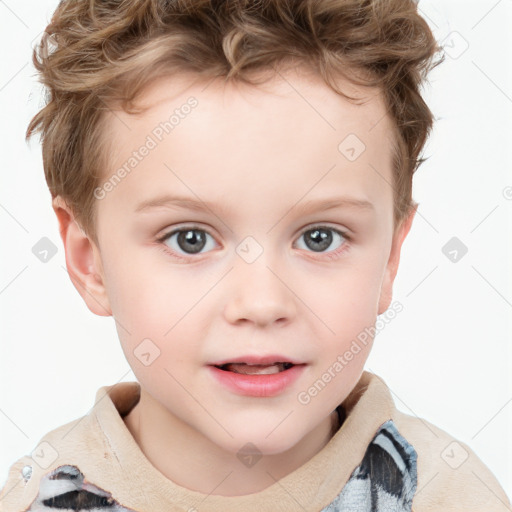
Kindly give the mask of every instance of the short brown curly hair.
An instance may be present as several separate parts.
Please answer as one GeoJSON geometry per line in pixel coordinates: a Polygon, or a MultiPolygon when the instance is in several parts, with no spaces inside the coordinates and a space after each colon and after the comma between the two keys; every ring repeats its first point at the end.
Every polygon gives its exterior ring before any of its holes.
{"type": "Polygon", "coordinates": [[[419,90],[429,71],[444,60],[444,54],[433,60],[440,48],[427,23],[418,13],[415,0],[61,0],[39,44],[33,51],[33,62],[46,89],[46,104],[30,121],[26,134],[26,141],[36,132],[41,131],[44,172],[52,196],[61,195],[86,233],[97,243],[94,191],[108,168],[108,138],[103,128],[107,110],[116,104],[131,114],[139,94],[156,78],[190,71],[204,78],[220,77],[257,85],[253,71],[270,71],[283,62],[296,62],[314,70],[334,91],[351,100],[336,84],[337,77],[343,77],[358,85],[377,86],[382,91],[388,113],[395,129],[393,152],[394,228],[418,205],[412,199],[412,176],[424,159],[418,157],[433,126],[433,117],[419,90]]]}

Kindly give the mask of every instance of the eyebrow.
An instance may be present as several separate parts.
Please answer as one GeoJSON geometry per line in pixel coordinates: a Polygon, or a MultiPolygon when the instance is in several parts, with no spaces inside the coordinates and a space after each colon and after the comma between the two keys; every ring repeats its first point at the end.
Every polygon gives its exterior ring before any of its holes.
{"type": "MultiPolygon", "coordinates": [[[[165,195],[146,200],[139,204],[135,209],[135,213],[145,213],[158,208],[165,208],[180,207],[202,212],[207,210],[214,211],[224,211],[224,206],[214,204],[207,201],[198,200],[190,197],[178,196],[165,195]]],[[[376,211],[374,206],[369,200],[345,196],[335,196],[335,197],[324,199],[316,199],[297,204],[287,211],[295,210],[296,213],[304,215],[313,211],[325,211],[337,208],[346,208],[357,209],[365,211],[376,211]]]]}

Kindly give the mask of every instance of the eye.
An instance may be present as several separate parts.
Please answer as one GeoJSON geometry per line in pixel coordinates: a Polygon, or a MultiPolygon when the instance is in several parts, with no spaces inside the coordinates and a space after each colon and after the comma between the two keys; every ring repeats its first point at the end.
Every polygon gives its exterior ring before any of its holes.
{"type": "MultiPolygon", "coordinates": [[[[196,226],[191,226],[173,230],[161,236],[158,240],[163,246],[164,252],[169,253],[176,258],[186,260],[188,255],[189,256],[206,252],[216,247],[213,236],[206,231],[196,226]]],[[[297,246],[301,249],[309,250],[309,252],[325,254],[327,258],[335,259],[343,253],[349,246],[347,242],[351,240],[349,236],[344,232],[334,228],[320,225],[308,228],[302,232],[298,239],[297,246]],[[326,251],[334,242],[336,246],[334,250],[326,251]],[[302,238],[306,241],[301,247],[302,238]]]]}
{"type": "Polygon", "coordinates": [[[172,253],[180,257],[180,250],[187,255],[199,254],[205,247],[208,250],[214,247],[213,238],[209,233],[197,227],[188,227],[181,229],[172,231],[159,238],[159,242],[170,248],[172,253]],[[208,240],[209,237],[211,241],[208,240]]]}
{"type": "MultiPolygon", "coordinates": [[[[336,255],[338,255],[346,249],[346,242],[344,245],[343,241],[351,239],[347,234],[339,230],[325,226],[315,226],[302,232],[298,240],[299,242],[304,239],[306,248],[316,253],[323,253],[334,243],[332,242],[338,243],[334,250],[328,252],[330,257],[336,255]]],[[[305,247],[298,247],[302,249],[305,247]]]]}

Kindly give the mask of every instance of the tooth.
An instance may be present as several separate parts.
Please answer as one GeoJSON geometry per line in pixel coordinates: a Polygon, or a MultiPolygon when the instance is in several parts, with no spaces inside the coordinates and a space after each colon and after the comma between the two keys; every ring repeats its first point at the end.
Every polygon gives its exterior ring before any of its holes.
{"type": "Polygon", "coordinates": [[[235,373],[246,374],[250,375],[255,374],[274,374],[284,370],[283,364],[282,363],[271,365],[252,365],[241,363],[233,363],[227,365],[226,369],[235,373]]]}

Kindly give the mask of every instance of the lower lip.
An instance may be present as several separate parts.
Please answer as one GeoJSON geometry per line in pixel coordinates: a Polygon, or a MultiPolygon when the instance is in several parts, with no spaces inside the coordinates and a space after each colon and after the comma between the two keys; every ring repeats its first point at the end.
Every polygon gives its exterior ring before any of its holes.
{"type": "Polygon", "coordinates": [[[269,374],[251,375],[239,374],[234,372],[222,370],[214,366],[209,366],[212,373],[219,382],[235,393],[248,396],[265,397],[269,397],[277,395],[282,392],[296,380],[302,373],[306,365],[301,363],[279,373],[269,374]]]}

